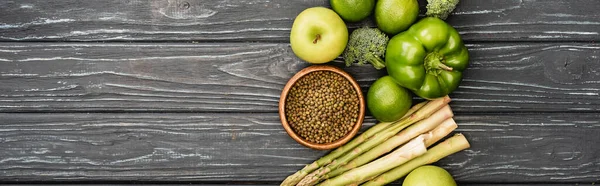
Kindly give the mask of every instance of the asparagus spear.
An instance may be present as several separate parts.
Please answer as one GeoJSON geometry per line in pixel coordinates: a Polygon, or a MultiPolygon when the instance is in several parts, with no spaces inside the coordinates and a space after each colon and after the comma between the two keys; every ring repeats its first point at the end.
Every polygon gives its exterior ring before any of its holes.
{"type": "Polygon", "coordinates": [[[362,166],[356,168],[351,170],[331,179],[325,181],[318,185],[336,186],[337,185],[343,186],[348,185],[356,185],[368,180],[370,178],[391,169],[425,153],[427,150],[424,142],[425,140],[423,136],[418,136],[406,144],[387,155],[380,158],[372,162],[362,166]]]}
{"type": "Polygon", "coordinates": [[[411,139],[421,134],[426,133],[426,147],[428,142],[432,142],[434,143],[448,134],[453,130],[452,125],[456,126],[456,124],[452,118],[452,114],[448,115],[437,114],[442,110],[451,108],[449,106],[442,108],[442,109],[428,118],[421,121],[404,130],[388,140],[351,161],[326,175],[320,180],[330,178],[338,175],[359,166],[363,165],[405,143],[411,139]],[[438,129],[438,128],[443,127],[445,128],[438,129]]]}
{"type": "Polygon", "coordinates": [[[405,119],[404,118],[409,116],[416,112],[428,103],[428,101],[423,101],[425,102],[421,102],[416,104],[410,108],[407,112],[401,119],[405,119]]]}
{"type": "MultiPolygon", "coordinates": [[[[332,161],[329,165],[321,167],[303,178],[297,185],[300,186],[308,186],[316,184],[320,179],[324,175],[355,158],[379,144],[385,141],[403,129],[418,121],[431,116],[434,112],[438,113],[443,110],[446,115],[451,115],[452,113],[450,109],[440,109],[446,106],[449,101],[449,96],[430,101],[419,110],[408,117],[405,117],[406,121],[394,124],[374,135],[369,139],[343,156],[332,161]]],[[[437,114],[440,115],[445,115],[443,114],[437,114]]]]}
{"type": "MultiPolygon", "coordinates": [[[[372,144],[376,146],[359,156],[358,153],[349,153],[333,162],[325,167],[314,172],[305,177],[298,185],[302,186],[313,185],[325,179],[336,176],[351,169],[365,164],[392,150],[419,135],[427,132],[433,129],[445,120],[452,117],[453,114],[448,104],[442,108],[431,115],[431,116],[420,121],[403,130],[399,128],[402,132],[392,131],[381,136],[388,139],[380,142],[380,141],[374,139],[367,142],[378,142],[372,144]],[[385,135],[394,135],[392,138],[385,135]]],[[[358,147],[370,145],[366,142],[358,147]]]]}
{"type": "Polygon", "coordinates": [[[309,165],[306,166],[301,170],[286,178],[281,184],[283,186],[293,186],[297,184],[309,173],[333,161],[350,150],[360,150],[355,148],[366,140],[369,139],[382,130],[396,126],[402,126],[416,122],[427,117],[450,102],[450,98],[447,96],[441,98],[435,99],[422,104],[415,105],[422,107],[409,112],[413,113],[411,115],[405,116],[400,120],[392,123],[386,122],[378,124],[374,126],[346,144],[333,151],[329,154],[323,157],[309,165]]]}
{"type": "Polygon", "coordinates": [[[429,147],[441,139],[450,134],[453,130],[457,128],[458,126],[454,120],[455,119],[450,118],[444,121],[444,122],[428,133],[429,137],[426,138],[425,143],[426,147],[429,147]]]}
{"type": "Polygon", "coordinates": [[[326,166],[321,167],[315,171],[304,177],[296,186],[310,186],[315,184],[315,181],[319,179],[321,175],[323,175],[340,166],[372,148],[378,144],[386,140],[401,130],[410,125],[406,124],[398,125],[390,127],[392,131],[382,131],[378,134],[373,135],[372,138],[366,141],[346,154],[334,160],[326,166]]]}
{"type": "MultiPolygon", "coordinates": [[[[399,121],[394,122],[381,122],[373,126],[366,131],[346,144],[338,148],[331,152],[327,155],[308,165],[307,165],[302,169],[295,173],[287,177],[280,185],[283,186],[294,186],[300,182],[307,174],[329,163],[335,159],[341,156],[350,150],[354,148],[382,130],[399,121]]],[[[430,101],[426,101],[415,105],[409,109],[400,121],[412,115],[426,105],[430,101]]]]}
{"type": "Polygon", "coordinates": [[[456,134],[454,136],[435,146],[430,149],[424,154],[406,163],[384,173],[362,185],[367,186],[378,186],[387,184],[402,177],[406,175],[411,171],[420,166],[436,162],[442,158],[450,155],[470,147],[470,144],[462,134],[456,134]]]}

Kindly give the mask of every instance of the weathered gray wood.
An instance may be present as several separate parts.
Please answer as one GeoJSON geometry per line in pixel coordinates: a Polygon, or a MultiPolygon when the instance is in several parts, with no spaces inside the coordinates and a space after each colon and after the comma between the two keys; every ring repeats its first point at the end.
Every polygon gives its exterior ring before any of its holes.
{"type": "MultiPolygon", "coordinates": [[[[262,0],[226,0],[218,1],[182,0],[122,1],[118,0],[100,1],[83,1],[65,0],[48,3],[44,1],[21,0],[19,1],[0,1],[0,40],[50,40],[61,41],[65,40],[84,41],[129,40],[206,40],[214,41],[237,40],[288,41],[290,28],[296,15],[306,8],[316,6],[330,6],[327,0],[310,1],[262,0]]],[[[600,37],[600,13],[596,10],[600,5],[598,0],[559,0],[537,1],[505,0],[503,1],[462,1],[448,21],[457,28],[465,39],[471,41],[507,40],[514,41],[532,40],[597,41],[600,37]]],[[[374,26],[373,20],[362,23],[348,24],[352,29],[364,24],[374,26]]],[[[420,0],[421,10],[423,13],[426,0],[420,0]]]]}
{"type": "MultiPolygon", "coordinates": [[[[281,128],[278,116],[274,113],[250,114],[194,114],[190,113],[170,114],[147,113],[103,114],[56,114],[1,113],[0,122],[0,181],[78,181],[109,180],[162,181],[269,181],[276,182],[326,153],[305,148],[293,141],[281,128]]],[[[600,149],[597,145],[600,141],[600,116],[596,114],[558,114],[554,115],[524,114],[472,115],[462,114],[455,117],[459,127],[456,132],[464,133],[473,146],[469,149],[446,158],[437,164],[449,170],[459,182],[466,183],[551,183],[585,183],[598,182],[600,177],[600,149]]],[[[373,118],[367,118],[363,130],[374,124],[373,118]]]]}
{"type": "MultiPolygon", "coordinates": [[[[186,183],[182,184],[174,183],[165,183],[161,184],[153,183],[145,183],[142,185],[153,186],[192,186],[196,185],[209,186],[221,186],[225,184],[229,186],[245,186],[251,184],[255,186],[274,186],[279,185],[278,183],[266,184],[262,183],[258,184],[254,184],[257,182],[244,183],[244,182],[240,183],[234,182],[228,182],[212,184],[198,183],[193,182],[191,183],[186,183]]],[[[596,185],[593,183],[573,183],[551,184],[541,184],[537,183],[523,184],[496,184],[474,183],[458,183],[462,186],[575,186],[592,185],[596,185]]],[[[84,184],[79,183],[76,185],[87,186],[128,186],[133,184],[84,184]]],[[[40,184],[3,184],[9,186],[36,186],[40,184]]],[[[46,182],[44,185],[57,186],[69,186],[74,184],[54,184],[46,182]]],[[[401,183],[392,183],[391,185],[401,185],[401,183]]],[[[134,184],[140,184],[138,181],[134,184]]]]}
{"type": "MultiPolygon", "coordinates": [[[[296,58],[288,44],[232,43],[218,44],[178,44],[156,43],[139,44],[119,43],[104,44],[80,43],[0,43],[0,112],[48,112],[161,111],[190,112],[276,112],[282,87],[292,75],[309,64],[296,58]]],[[[451,95],[455,110],[462,112],[520,112],[524,111],[593,112],[600,111],[600,45],[580,43],[481,43],[468,45],[471,55],[471,64],[459,89],[451,95]]],[[[355,66],[344,69],[357,78],[364,92],[374,80],[386,74],[385,71],[377,71],[369,66],[355,66]]],[[[342,61],[336,60],[333,64],[342,66],[342,61]]]]}
{"type": "MultiPolygon", "coordinates": [[[[276,111],[281,88],[294,73],[308,65],[295,57],[288,45],[289,33],[294,17],[303,9],[314,6],[328,6],[327,0],[310,1],[258,0],[185,1],[181,0],[121,1],[14,1],[0,1],[0,183],[98,183],[105,180],[114,183],[147,183],[162,182],[226,184],[276,184],[286,176],[326,153],[302,147],[289,138],[281,128],[276,111]],[[139,43],[46,42],[39,43],[11,41],[143,41],[139,43]],[[248,41],[265,41],[269,43],[244,43],[248,41]]],[[[462,1],[448,22],[457,28],[468,44],[473,59],[460,88],[451,95],[459,129],[471,142],[472,148],[436,163],[449,170],[462,185],[478,186],[567,185],[593,185],[600,182],[600,61],[600,26],[599,0],[552,0],[540,1],[505,0],[501,1],[462,1]]],[[[355,66],[345,69],[357,78],[365,91],[372,82],[386,72],[355,66]]],[[[362,25],[375,26],[372,21],[349,24],[351,30],[362,25]]],[[[372,126],[375,121],[368,116],[364,127],[372,126]]],[[[336,60],[333,65],[342,66],[341,60],[336,60]]],[[[422,9],[426,0],[419,0],[422,9]]]]}
{"type": "MultiPolygon", "coordinates": [[[[164,185],[167,186],[192,186],[196,185],[211,186],[221,186],[225,184],[229,186],[244,186],[248,185],[261,186],[274,186],[279,184],[275,182],[273,183],[268,183],[258,182],[260,184],[255,184],[256,182],[244,182],[240,183],[236,182],[228,182],[208,184],[200,182],[198,183],[194,182],[188,183],[158,183],[153,182],[149,183],[143,183],[143,185],[154,186],[164,185]]],[[[552,184],[544,183],[516,184],[504,183],[506,184],[498,183],[494,184],[486,183],[458,183],[462,186],[574,186],[591,185],[595,185],[595,183],[550,183],[552,184]]],[[[77,185],[86,186],[123,186],[127,185],[128,186],[133,184],[116,184],[99,183],[85,184],[77,183],[77,185]]],[[[17,184],[2,184],[8,186],[36,186],[40,184],[17,184]]],[[[69,183],[65,184],[54,184],[50,182],[45,182],[44,185],[59,186],[67,186],[74,185],[69,183]]],[[[400,183],[392,183],[388,185],[403,185],[400,183]]],[[[140,184],[139,182],[135,182],[134,184],[140,184]]]]}

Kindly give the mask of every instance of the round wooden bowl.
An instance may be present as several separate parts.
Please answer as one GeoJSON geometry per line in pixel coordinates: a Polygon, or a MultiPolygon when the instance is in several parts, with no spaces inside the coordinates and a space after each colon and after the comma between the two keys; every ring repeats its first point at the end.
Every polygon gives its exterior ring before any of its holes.
{"type": "Polygon", "coordinates": [[[365,103],[363,95],[360,87],[354,78],[344,71],[336,67],[328,65],[313,65],[303,69],[293,76],[288,82],[285,86],[281,94],[279,104],[279,115],[283,126],[289,136],[299,143],[305,146],[313,149],[324,150],[332,149],[340,146],[346,143],[354,137],[362,126],[363,121],[365,113],[365,103]],[[295,133],[287,121],[287,118],[285,112],[285,106],[288,93],[293,85],[302,77],[310,73],[317,71],[330,71],[338,74],[342,76],[351,83],[357,94],[357,98],[359,99],[359,112],[358,116],[357,121],[351,131],[341,138],[335,141],[330,143],[326,143],[322,144],[310,142],[295,133]]]}

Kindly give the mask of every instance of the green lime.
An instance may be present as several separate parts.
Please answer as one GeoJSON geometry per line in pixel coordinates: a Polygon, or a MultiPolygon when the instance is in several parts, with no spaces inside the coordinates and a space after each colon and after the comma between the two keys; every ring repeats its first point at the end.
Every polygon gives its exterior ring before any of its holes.
{"type": "Polygon", "coordinates": [[[388,34],[393,35],[397,34],[407,29],[416,21],[419,11],[419,6],[417,0],[378,0],[375,7],[375,20],[379,29],[380,29],[388,34]]]}
{"type": "Polygon", "coordinates": [[[408,111],[412,104],[412,97],[410,91],[400,86],[395,82],[391,76],[384,76],[375,81],[371,86],[368,91],[367,96],[367,107],[371,113],[377,120],[387,122],[395,121],[399,119],[408,111]]]}
{"type": "Polygon", "coordinates": [[[409,173],[403,182],[402,186],[441,186],[439,185],[448,186],[455,186],[457,185],[455,181],[451,175],[447,171],[442,168],[435,166],[431,165],[422,166],[417,168],[409,173]]]}
{"type": "Polygon", "coordinates": [[[342,19],[349,22],[357,22],[362,20],[368,17],[372,12],[375,4],[375,0],[330,0],[330,3],[334,11],[339,14],[342,19]]]}

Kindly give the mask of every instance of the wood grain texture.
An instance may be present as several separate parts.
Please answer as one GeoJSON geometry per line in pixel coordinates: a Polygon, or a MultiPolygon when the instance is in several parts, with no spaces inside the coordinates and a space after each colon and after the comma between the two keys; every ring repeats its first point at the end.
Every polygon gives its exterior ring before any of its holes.
{"type": "MultiPolygon", "coordinates": [[[[308,64],[295,57],[289,46],[289,33],[295,16],[308,7],[329,5],[328,0],[218,0],[83,1],[65,0],[51,2],[27,0],[0,0],[0,183],[133,183],[276,184],[288,175],[327,153],[306,148],[289,138],[282,128],[276,111],[281,89],[290,77],[308,64]]],[[[462,1],[447,22],[456,28],[467,43],[471,56],[471,64],[459,89],[451,95],[459,129],[471,142],[472,148],[441,160],[437,164],[449,170],[462,185],[472,186],[575,185],[594,185],[600,182],[600,46],[600,37],[600,0],[495,0],[490,1],[462,1]]],[[[373,81],[387,73],[368,66],[354,66],[343,68],[356,78],[365,92],[373,81]]],[[[374,27],[372,19],[363,22],[347,24],[351,30],[364,25],[374,27]]],[[[374,125],[375,120],[367,115],[363,129],[374,125]]],[[[336,59],[331,65],[343,66],[341,59],[336,59]]],[[[419,0],[422,15],[426,0],[419,0]]]]}
{"type": "MultiPolygon", "coordinates": [[[[147,114],[84,114],[5,113],[0,115],[0,171],[0,180],[7,181],[179,181],[209,181],[216,182],[239,181],[259,181],[276,182],[326,153],[303,147],[295,142],[282,130],[277,113],[247,114],[194,114],[190,113],[170,114],[151,113],[147,114]]],[[[460,183],[550,183],[590,183],[600,181],[600,149],[596,148],[600,140],[600,117],[596,114],[573,114],[547,115],[525,114],[470,115],[465,114],[454,117],[460,126],[456,131],[466,135],[472,148],[443,159],[438,164],[450,171],[460,183]]],[[[375,124],[373,118],[367,118],[363,130],[375,124]]]]}
{"type": "MultiPolygon", "coordinates": [[[[143,185],[152,186],[163,186],[161,185],[170,186],[192,186],[196,185],[209,186],[220,186],[224,185],[233,186],[245,186],[251,184],[255,186],[272,186],[279,185],[278,182],[255,182],[249,183],[241,182],[230,182],[216,183],[208,184],[200,182],[169,183],[161,183],[153,182],[149,183],[143,182],[143,185]]],[[[519,184],[515,184],[507,183],[503,184],[501,183],[497,184],[491,183],[458,183],[462,186],[576,186],[591,185],[595,185],[595,183],[541,183],[519,184]]],[[[129,186],[133,184],[126,184],[104,183],[105,184],[83,183],[80,182],[76,185],[87,186],[105,186],[103,185],[112,186],[129,186]]],[[[2,184],[8,186],[36,186],[40,184],[28,184],[10,183],[8,184],[2,184]]],[[[45,182],[44,185],[59,186],[67,186],[74,185],[71,183],[64,183],[62,184],[45,182]]],[[[400,183],[391,183],[390,186],[399,185],[403,185],[400,183]]],[[[135,182],[134,184],[140,184],[140,182],[135,182]]]]}
{"type": "MultiPolygon", "coordinates": [[[[288,42],[290,29],[296,14],[309,7],[320,6],[330,7],[327,0],[305,0],[297,1],[275,0],[222,0],[218,1],[180,0],[122,1],[118,0],[100,1],[84,1],[66,0],[47,3],[43,1],[25,0],[21,1],[1,1],[0,40],[104,41],[109,40],[184,40],[222,41],[227,40],[273,41],[288,42]]],[[[448,21],[459,30],[465,40],[472,41],[596,41],[600,38],[600,12],[596,10],[600,5],[598,0],[549,0],[545,1],[527,0],[497,0],[495,1],[462,1],[448,21]]],[[[375,26],[372,20],[359,23],[348,24],[352,29],[362,25],[375,26]]],[[[425,10],[426,0],[419,0],[422,14],[425,10]]]]}
{"type": "MultiPolygon", "coordinates": [[[[220,186],[224,185],[233,186],[245,186],[251,184],[255,186],[273,186],[280,184],[277,182],[253,182],[249,183],[245,182],[232,182],[214,183],[208,184],[201,182],[195,182],[173,183],[161,183],[153,182],[149,183],[143,182],[136,182],[132,184],[104,183],[105,184],[91,183],[82,183],[80,182],[76,185],[87,186],[105,186],[129,186],[135,184],[141,184],[149,186],[163,186],[161,185],[170,186],[192,186],[196,185],[209,186],[220,186]]],[[[462,186],[576,186],[591,185],[595,185],[595,183],[532,183],[528,184],[494,183],[458,183],[462,186]]],[[[64,184],[46,182],[44,185],[59,186],[67,186],[74,185],[71,183],[62,183],[64,184]]],[[[8,184],[2,184],[8,186],[36,186],[40,184],[28,184],[10,183],[8,184]]],[[[390,186],[399,185],[403,185],[400,183],[391,183],[390,186]]]]}
{"type": "MultiPolygon", "coordinates": [[[[290,77],[308,64],[295,57],[288,44],[234,43],[205,44],[125,43],[96,44],[92,43],[0,43],[0,112],[108,112],[131,111],[208,112],[276,112],[281,90],[290,77]]],[[[462,84],[451,96],[453,100],[452,105],[458,112],[600,112],[600,45],[580,43],[477,43],[468,45],[471,56],[471,64],[467,70],[462,84]]],[[[387,73],[383,71],[376,71],[370,66],[354,66],[344,69],[356,78],[365,93],[373,81],[387,73]]],[[[338,59],[331,64],[342,66],[342,61],[338,59]]]]}

